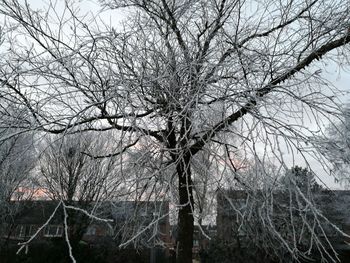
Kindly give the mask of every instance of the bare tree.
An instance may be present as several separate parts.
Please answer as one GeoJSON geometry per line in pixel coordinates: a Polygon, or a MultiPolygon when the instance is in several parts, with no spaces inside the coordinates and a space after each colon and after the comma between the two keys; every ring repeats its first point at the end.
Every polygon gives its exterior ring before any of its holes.
{"type": "MultiPolygon", "coordinates": [[[[32,122],[22,124],[29,129],[58,134],[65,134],[93,130],[103,131],[114,130],[119,132],[117,152],[123,156],[127,149],[147,147],[147,154],[159,162],[154,178],[166,174],[165,180],[150,180],[147,188],[162,183],[169,194],[176,193],[174,199],[178,209],[178,262],[186,263],[192,261],[192,251],[194,219],[193,172],[192,166],[195,156],[209,144],[217,144],[216,150],[224,160],[217,167],[215,176],[235,174],[234,153],[241,152],[242,156],[260,158],[262,162],[272,158],[284,164],[283,146],[294,156],[298,151],[305,159],[315,151],[308,145],[326,119],[334,119],[339,113],[337,90],[320,76],[322,66],[318,61],[322,59],[347,60],[348,54],[350,12],[348,3],[335,0],[257,1],[223,0],[196,1],[188,0],[101,0],[104,10],[125,9],[129,16],[119,27],[110,25],[101,16],[82,16],[76,6],[68,3],[61,7],[62,13],[53,1],[40,11],[31,9],[27,2],[3,0],[0,5],[1,12],[14,29],[5,37],[5,46],[9,46],[1,60],[0,80],[8,98],[26,107],[32,114],[32,122]],[[229,140],[233,135],[239,139],[233,146],[229,140]],[[305,121],[312,123],[312,127],[305,125],[305,121]]],[[[296,250],[289,250],[297,258],[296,250]]],[[[114,153],[107,152],[106,157],[114,153]]]]}
{"type": "Polygon", "coordinates": [[[118,186],[116,171],[117,164],[115,158],[92,158],[93,155],[106,148],[105,142],[102,143],[98,135],[91,133],[87,133],[82,135],[72,135],[60,138],[52,138],[43,146],[43,152],[41,153],[39,166],[42,186],[47,190],[49,197],[58,200],[64,200],[71,203],[74,202],[89,203],[107,200],[111,199],[118,186]]]}
{"type": "Polygon", "coordinates": [[[108,201],[112,201],[118,191],[119,183],[117,173],[117,157],[103,158],[95,158],[91,156],[98,155],[99,151],[109,148],[106,144],[107,138],[103,141],[99,135],[95,133],[85,133],[81,134],[68,135],[64,137],[51,136],[42,147],[42,152],[39,159],[40,178],[38,179],[40,185],[51,199],[61,202],[68,216],[67,223],[70,242],[74,250],[85,233],[93,217],[88,214],[95,215],[100,202],[108,201]]]}
{"type": "MultiPolygon", "coordinates": [[[[1,155],[0,164],[0,197],[2,202],[8,202],[12,199],[13,200],[19,199],[30,194],[32,185],[30,181],[32,176],[30,171],[34,168],[35,160],[35,153],[33,147],[33,141],[30,135],[16,135],[10,139],[2,142],[0,145],[0,157],[1,155]],[[24,191],[27,190],[27,193],[24,191]]],[[[7,132],[2,132],[1,134],[6,136],[7,132]]]]}
{"type": "Polygon", "coordinates": [[[350,145],[350,114],[349,105],[346,105],[343,109],[343,115],[341,119],[336,122],[330,123],[327,128],[325,135],[319,138],[322,143],[319,145],[320,151],[325,154],[329,162],[331,171],[335,176],[336,181],[341,183],[344,186],[348,188],[350,183],[349,179],[350,163],[350,151],[349,153],[350,145]]]}
{"type": "MultiPolygon", "coordinates": [[[[34,147],[34,138],[32,133],[28,133],[27,130],[23,130],[17,127],[18,125],[17,121],[27,117],[27,113],[24,109],[17,108],[7,103],[7,101],[0,98],[0,177],[0,200],[6,202],[20,198],[22,192],[20,188],[24,188],[30,186],[31,171],[35,165],[35,157],[36,155],[34,147]],[[17,120],[9,119],[10,116],[14,117],[17,120]]],[[[30,191],[28,187],[28,195],[30,191]]]]}
{"type": "Polygon", "coordinates": [[[29,199],[35,194],[33,172],[32,174],[36,161],[36,154],[34,146],[33,134],[30,133],[26,134],[20,129],[16,127],[16,122],[11,121],[12,127],[7,126],[9,120],[8,120],[6,112],[10,112],[14,115],[17,114],[19,120],[26,112],[18,109],[17,109],[0,99],[0,185],[0,233],[1,237],[0,244],[0,251],[3,249],[2,245],[6,245],[8,238],[5,237],[14,230],[13,222],[20,211],[17,201],[29,199]]]}

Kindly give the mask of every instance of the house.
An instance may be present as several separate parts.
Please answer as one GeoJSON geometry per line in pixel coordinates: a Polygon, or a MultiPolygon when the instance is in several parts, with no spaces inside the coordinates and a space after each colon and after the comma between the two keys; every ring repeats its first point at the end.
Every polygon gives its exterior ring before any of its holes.
{"type": "Polygon", "coordinates": [[[171,241],[170,236],[169,207],[169,203],[167,202],[156,201],[152,202],[142,201],[137,202],[127,201],[122,201],[118,202],[108,202],[109,210],[114,221],[114,233],[116,238],[118,238],[120,243],[124,244],[130,240],[130,238],[134,238],[134,244],[138,244],[144,247],[151,247],[160,246],[167,247],[171,241]]]}
{"type": "MultiPolygon", "coordinates": [[[[52,201],[30,201],[26,200],[26,201],[13,202],[10,204],[12,213],[9,213],[3,225],[2,238],[20,242],[28,239],[37,232],[37,231],[50,217],[58,204],[58,202],[52,201]]],[[[60,209],[51,219],[48,225],[41,231],[37,234],[37,240],[45,238],[59,237],[63,235],[62,211],[60,209]]]]}
{"type": "MultiPolygon", "coordinates": [[[[135,202],[131,201],[119,201],[115,202],[110,201],[93,204],[89,206],[85,206],[87,212],[93,216],[86,217],[86,214],[80,210],[78,203],[71,205],[79,209],[67,208],[68,214],[72,211],[77,215],[84,215],[88,220],[84,230],[81,240],[90,246],[97,246],[103,243],[116,248],[120,245],[131,248],[136,247],[139,249],[150,249],[151,257],[155,253],[163,253],[168,254],[167,248],[170,242],[169,203],[165,201],[148,202],[144,201],[135,202]],[[153,251],[156,246],[158,248],[156,252],[153,251]]],[[[33,242],[47,242],[54,239],[63,238],[65,229],[64,226],[64,216],[63,207],[56,201],[23,201],[11,203],[16,211],[6,218],[6,223],[2,225],[2,238],[14,243],[26,241],[31,237],[36,234],[36,236],[33,242]],[[42,229],[37,233],[40,228],[42,229]]],[[[72,223],[68,226],[71,229],[79,226],[72,223]]],[[[72,222],[81,222],[80,219],[72,222]]]]}
{"type": "MultiPolygon", "coordinates": [[[[269,246],[281,247],[281,241],[270,233],[275,231],[288,242],[293,242],[297,237],[297,243],[302,247],[310,247],[310,243],[311,237],[314,241],[318,239],[326,250],[331,250],[330,244],[339,254],[346,254],[350,252],[349,239],[336,230],[342,231],[346,234],[350,235],[350,191],[332,190],[334,191],[320,189],[303,193],[311,199],[307,202],[304,198],[286,190],[277,190],[273,192],[267,192],[260,190],[253,191],[235,190],[228,190],[220,192],[217,197],[217,232],[218,238],[226,244],[239,248],[255,245],[260,246],[267,250],[269,246]],[[316,213],[318,215],[317,220],[313,220],[316,213]],[[304,224],[309,221],[310,225],[304,224]],[[300,220],[302,215],[304,221],[300,220]],[[307,229],[312,229],[313,233],[307,229]]],[[[317,249],[315,242],[312,249],[317,249]]]]}

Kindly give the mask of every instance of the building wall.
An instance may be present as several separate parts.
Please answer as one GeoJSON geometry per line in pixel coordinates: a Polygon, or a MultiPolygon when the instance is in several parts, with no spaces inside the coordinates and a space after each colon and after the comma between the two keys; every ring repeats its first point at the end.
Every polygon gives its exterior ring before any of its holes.
{"type": "MultiPolygon", "coordinates": [[[[157,230],[157,234],[153,236],[158,240],[165,243],[170,243],[170,225],[168,213],[169,211],[169,206],[168,202],[138,202],[125,201],[121,202],[107,202],[101,205],[95,216],[102,218],[108,218],[112,220],[109,225],[103,222],[94,220],[92,221],[83,237],[83,241],[95,243],[107,238],[111,241],[121,227],[125,227],[125,232],[124,241],[141,231],[143,227],[147,227],[150,224],[154,225],[151,231],[145,231],[143,238],[148,241],[154,233],[153,230],[157,230]]],[[[1,238],[8,238],[12,240],[28,240],[36,231],[40,227],[46,222],[53,212],[58,202],[50,201],[34,201],[30,202],[20,203],[22,207],[14,217],[10,219],[1,227],[6,230],[1,238]]],[[[63,236],[63,218],[61,210],[57,210],[56,214],[45,228],[38,233],[36,240],[63,236]]],[[[150,246],[153,243],[149,242],[150,246]]]]}
{"type": "MultiPolygon", "coordinates": [[[[333,191],[322,190],[313,194],[314,202],[319,212],[325,218],[320,217],[327,236],[331,240],[333,247],[340,250],[349,249],[349,246],[344,242],[349,242],[350,239],[343,236],[336,231],[334,227],[327,223],[328,220],[336,225],[335,226],[350,236],[350,191],[333,191]]],[[[217,195],[217,233],[219,238],[224,241],[232,244],[236,244],[245,238],[244,228],[246,225],[255,224],[254,218],[245,218],[244,227],[241,226],[242,219],[240,215],[248,207],[250,202],[246,200],[251,197],[246,191],[232,190],[217,195]]],[[[288,215],[281,213],[279,209],[282,206],[288,206],[288,202],[290,201],[288,193],[277,191],[269,196],[261,192],[255,192],[254,195],[264,200],[260,206],[270,206],[272,216],[273,220],[279,220],[284,217],[288,217],[288,215]]],[[[324,240],[324,234],[319,231],[318,236],[324,240]]],[[[256,204],[258,208],[260,204],[256,204]]]]}

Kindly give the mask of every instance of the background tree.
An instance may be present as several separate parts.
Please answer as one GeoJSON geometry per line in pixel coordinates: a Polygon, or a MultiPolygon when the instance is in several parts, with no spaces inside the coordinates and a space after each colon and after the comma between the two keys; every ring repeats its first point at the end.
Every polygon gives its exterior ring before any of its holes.
{"type": "Polygon", "coordinates": [[[36,153],[34,147],[33,133],[24,133],[16,124],[13,120],[9,120],[9,114],[16,116],[16,121],[28,116],[25,110],[17,109],[0,98],[0,212],[0,234],[2,238],[0,241],[0,253],[4,245],[6,245],[8,240],[5,236],[13,231],[15,227],[12,223],[20,211],[20,208],[15,201],[26,200],[31,198],[35,193],[34,184],[35,186],[35,180],[32,173],[36,163],[36,153]]]}
{"type": "Polygon", "coordinates": [[[330,167],[331,171],[335,176],[336,181],[341,183],[344,187],[349,187],[349,179],[350,149],[350,112],[349,105],[345,105],[343,109],[343,116],[339,121],[329,124],[326,130],[326,134],[322,138],[322,144],[319,145],[320,151],[324,153],[330,163],[330,167]]]}
{"type": "Polygon", "coordinates": [[[117,168],[116,157],[104,158],[94,158],[91,156],[97,156],[100,151],[107,148],[106,143],[107,139],[104,141],[97,135],[93,133],[86,133],[82,135],[77,134],[63,137],[49,139],[45,144],[41,146],[43,150],[40,156],[39,169],[42,177],[41,184],[47,191],[49,196],[56,200],[64,200],[70,203],[74,202],[85,203],[89,203],[107,200],[111,199],[115,193],[118,186],[118,177],[116,176],[117,168]]]}
{"type": "Polygon", "coordinates": [[[14,130],[12,131],[4,131],[0,132],[4,136],[10,136],[13,138],[0,142],[0,197],[2,202],[9,202],[12,200],[19,200],[23,198],[27,198],[34,192],[31,171],[35,165],[35,152],[33,146],[33,139],[30,134],[18,135],[13,135],[13,133],[17,134],[18,130],[14,130]]]}
{"type": "Polygon", "coordinates": [[[315,176],[315,174],[307,169],[308,168],[304,168],[297,166],[292,167],[292,168],[287,170],[285,174],[281,180],[282,188],[299,188],[303,193],[307,194],[312,191],[316,191],[321,189],[322,187],[317,182],[315,176]]]}
{"type": "MultiPolygon", "coordinates": [[[[348,53],[350,12],[348,3],[335,0],[291,1],[262,1],[218,0],[203,1],[181,0],[106,0],[100,2],[105,10],[126,9],[129,17],[119,26],[109,24],[100,16],[81,16],[76,6],[67,2],[61,7],[52,2],[40,10],[32,10],[27,2],[21,3],[13,0],[2,0],[0,10],[9,25],[15,26],[5,39],[6,51],[1,60],[0,80],[8,98],[26,107],[32,115],[32,122],[21,125],[30,130],[66,134],[91,130],[103,131],[112,130],[118,131],[118,151],[128,148],[148,147],[153,159],[159,160],[158,174],[171,174],[166,193],[176,193],[178,216],[178,262],[187,263],[192,262],[192,252],[194,221],[193,170],[194,157],[210,143],[216,144],[218,153],[242,151],[242,155],[261,158],[262,162],[274,158],[282,163],[286,162],[281,144],[285,145],[291,154],[301,152],[304,158],[314,150],[304,146],[315,136],[325,119],[333,119],[339,115],[339,106],[336,99],[337,93],[320,75],[321,66],[317,61],[321,59],[348,59],[348,53]],[[237,144],[232,145],[229,140],[233,135],[238,137],[237,144]],[[316,129],[305,125],[305,115],[316,129]]],[[[235,171],[229,156],[222,155],[225,160],[215,171],[219,175],[228,170],[235,171]]],[[[298,257],[298,250],[288,250],[293,256],[298,257]]],[[[154,179],[154,185],[165,181],[154,179]]]]}
{"type": "Polygon", "coordinates": [[[82,209],[88,213],[97,215],[96,211],[99,206],[99,202],[112,201],[120,185],[120,179],[117,175],[117,163],[118,157],[102,158],[94,158],[91,156],[98,156],[100,151],[110,147],[106,145],[107,137],[103,141],[96,133],[86,133],[81,134],[68,135],[64,137],[51,136],[42,146],[42,152],[39,159],[39,167],[41,179],[39,179],[40,185],[46,192],[48,197],[57,201],[62,201],[68,216],[68,233],[73,249],[76,249],[79,242],[85,233],[92,219],[92,218],[82,211],[68,208],[76,206],[78,209],[82,209]]]}

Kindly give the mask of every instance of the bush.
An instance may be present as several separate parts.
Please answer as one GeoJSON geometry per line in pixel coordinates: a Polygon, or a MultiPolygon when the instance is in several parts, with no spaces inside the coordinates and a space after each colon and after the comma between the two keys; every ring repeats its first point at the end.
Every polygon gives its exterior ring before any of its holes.
{"type": "MultiPolygon", "coordinates": [[[[53,239],[49,242],[35,242],[30,244],[27,255],[22,251],[18,256],[16,253],[19,247],[15,244],[9,245],[7,249],[1,251],[0,255],[1,263],[65,263],[70,262],[67,245],[63,239],[53,239]]],[[[113,263],[117,262],[128,263],[132,263],[136,262],[143,263],[148,263],[150,258],[150,250],[136,250],[131,248],[123,249],[118,249],[118,247],[112,243],[105,244],[101,244],[93,246],[81,242],[73,251],[74,256],[77,262],[92,263],[98,262],[101,263],[113,263]]]]}
{"type": "Polygon", "coordinates": [[[208,249],[200,251],[201,263],[229,263],[233,262],[238,263],[252,263],[259,262],[274,263],[273,259],[266,253],[258,249],[259,248],[247,247],[241,248],[229,243],[225,242],[221,240],[213,240],[209,245],[208,249]]]}

